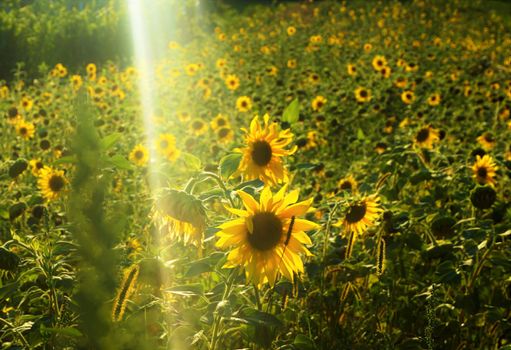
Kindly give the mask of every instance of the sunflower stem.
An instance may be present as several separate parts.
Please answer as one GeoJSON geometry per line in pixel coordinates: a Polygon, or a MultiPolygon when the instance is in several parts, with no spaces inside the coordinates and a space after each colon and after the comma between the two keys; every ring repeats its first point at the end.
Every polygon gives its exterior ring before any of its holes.
{"type": "MultiPolygon", "coordinates": [[[[216,313],[213,328],[213,332],[210,344],[210,350],[215,350],[216,348],[216,344],[218,340],[218,336],[220,324],[221,320],[222,320],[222,316],[216,313]]],[[[229,277],[227,278],[226,285],[221,301],[224,301],[229,295],[231,291],[234,281],[236,278],[237,274],[237,270],[233,269],[230,273],[229,277]]]]}
{"type": "Polygon", "coordinates": [[[253,284],[253,288],[256,302],[258,310],[261,311],[262,311],[262,307],[260,295],[259,290],[256,284],[253,284]]]}
{"type": "Polygon", "coordinates": [[[334,215],[337,210],[340,203],[341,202],[336,202],[329,214],[329,217],[326,225],[323,245],[322,258],[322,262],[326,261],[325,260],[327,250],[328,242],[330,235],[331,228],[334,215]]]}
{"type": "Polygon", "coordinates": [[[211,172],[202,172],[198,177],[203,176],[207,178],[210,178],[216,181],[217,183],[221,188],[224,192],[224,196],[228,199],[232,207],[235,207],[235,204],[229,193],[229,192],[221,178],[217,175],[211,172]]]}

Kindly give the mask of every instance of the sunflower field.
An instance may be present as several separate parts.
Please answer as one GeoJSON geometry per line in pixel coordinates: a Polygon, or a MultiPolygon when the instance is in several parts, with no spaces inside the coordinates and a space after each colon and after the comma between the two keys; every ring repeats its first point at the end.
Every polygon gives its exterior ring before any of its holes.
{"type": "Polygon", "coordinates": [[[399,0],[294,1],[156,0],[31,1],[5,0],[0,6],[0,116],[0,349],[280,349],[284,350],[341,349],[511,349],[511,3],[495,0],[399,0]]]}

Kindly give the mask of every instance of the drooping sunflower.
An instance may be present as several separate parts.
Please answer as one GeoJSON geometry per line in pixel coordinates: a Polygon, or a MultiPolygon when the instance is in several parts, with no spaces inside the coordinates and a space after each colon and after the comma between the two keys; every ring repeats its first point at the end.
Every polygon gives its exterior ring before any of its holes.
{"type": "Polygon", "coordinates": [[[369,102],[371,99],[372,98],[371,93],[369,90],[362,87],[357,87],[355,90],[355,97],[357,101],[362,103],[367,102],[369,102]]]}
{"type": "Polygon", "coordinates": [[[358,183],[352,175],[348,175],[338,181],[337,187],[339,191],[346,191],[354,193],[356,193],[358,187],[358,183]]]}
{"type": "Polygon", "coordinates": [[[145,166],[147,163],[149,159],[149,153],[146,147],[141,144],[137,144],[132,150],[129,155],[129,160],[139,167],[145,166]]]}
{"type": "Polygon", "coordinates": [[[434,143],[436,143],[440,139],[438,130],[431,127],[432,126],[429,126],[419,129],[414,138],[415,143],[420,147],[423,148],[431,149],[432,148],[434,143]]]}
{"type": "Polygon", "coordinates": [[[35,127],[33,123],[27,122],[22,119],[16,123],[16,124],[15,128],[18,135],[22,138],[26,140],[27,140],[33,137],[35,132],[35,127]]]}
{"type": "Polygon", "coordinates": [[[236,106],[239,112],[248,112],[252,107],[252,102],[249,96],[242,96],[238,98],[236,102],[236,106]]]}
{"type": "Polygon", "coordinates": [[[312,256],[305,246],[313,244],[305,231],[317,229],[319,225],[307,220],[297,218],[306,213],[312,204],[312,198],[297,203],[299,194],[297,189],[286,195],[287,186],[283,186],[274,196],[269,187],[265,187],[262,191],[258,202],[250,195],[242,191],[237,191],[243,202],[244,209],[226,208],[232,213],[240,217],[219,226],[221,230],[217,234],[218,239],[216,246],[222,249],[231,249],[228,255],[228,262],[223,266],[227,268],[242,267],[245,271],[247,279],[258,286],[268,283],[273,286],[280,273],[292,282],[296,274],[303,273],[303,263],[300,255],[312,256]]]}
{"type": "Polygon", "coordinates": [[[472,167],[473,174],[473,178],[480,184],[488,184],[495,187],[496,181],[495,182],[496,171],[498,168],[491,156],[487,155],[481,156],[477,155],[476,160],[472,167]]]}
{"type": "Polygon", "coordinates": [[[327,99],[322,96],[319,95],[314,98],[311,104],[312,107],[314,111],[320,111],[327,101],[327,99]]]}
{"type": "Polygon", "coordinates": [[[186,244],[191,244],[197,246],[202,245],[202,239],[206,224],[207,218],[205,209],[201,201],[193,196],[185,192],[172,189],[166,189],[158,198],[154,207],[152,217],[155,220],[158,227],[163,233],[167,234],[170,239],[180,241],[186,244]]]}
{"type": "Polygon", "coordinates": [[[286,182],[288,178],[287,172],[284,166],[281,157],[293,154],[297,149],[296,145],[289,150],[284,149],[292,142],[293,136],[289,129],[279,131],[277,123],[269,123],[270,116],[267,114],[263,116],[265,126],[261,127],[258,116],[254,117],[251,122],[249,130],[243,128],[246,147],[237,151],[243,154],[237,173],[238,174],[244,174],[248,180],[257,178],[266,183],[271,185],[282,182],[286,182]]]}
{"type": "Polygon", "coordinates": [[[64,175],[64,170],[56,170],[46,166],[39,170],[38,179],[38,186],[43,196],[48,200],[54,200],[58,198],[65,189],[68,182],[64,175]]]}
{"type": "Polygon", "coordinates": [[[374,195],[371,195],[355,201],[349,205],[343,219],[336,224],[336,226],[343,226],[346,236],[351,232],[361,236],[367,229],[375,224],[383,210],[380,206],[378,197],[374,195]]]}

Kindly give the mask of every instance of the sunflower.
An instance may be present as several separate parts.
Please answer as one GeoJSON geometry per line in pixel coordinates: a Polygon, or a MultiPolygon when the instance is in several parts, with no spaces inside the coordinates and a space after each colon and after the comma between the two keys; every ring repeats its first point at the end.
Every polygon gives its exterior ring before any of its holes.
{"type": "Polygon", "coordinates": [[[26,111],[30,111],[32,108],[34,103],[32,99],[30,97],[26,96],[24,96],[21,100],[21,107],[26,111]]]}
{"type": "Polygon", "coordinates": [[[293,36],[296,32],[296,28],[293,26],[289,26],[287,29],[287,33],[289,36],[293,36]]]}
{"type": "Polygon", "coordinates": [[[167,233],[170,239],[180,241],[186,244],[191,244],[197,246],[201,245],[207,219],[205,209],[201,201],[193,196],[185,192],[171,189],[166,189],[159,197],[153,210],[152,218],[155,220],[158,227],[161,231],[167,233]]]}
{"type": "Polygon", "coordinates": [[[379,72],[380,71],[385,67],[387,66],[387,62],[384,56],[378,55],[377,55],[373,58],[372,63],[372,65],[375,70],[379,72]]]}
{"type": "Polygon", "coordinates": [[[249,96],[242,96],[237,99],[236,104],[238,111],[243,112],[248,112],[252,107],[252,102],[249,96]]]}
{"type": "Polygon", "coordinates": [[[312,73],[310,74],[308,79],[311,84],[316,84],[320,82],[320,76],[316,73],[312,73]]]}
{"type": "Polygon", "coordinates": [[[254,117],[250,125],[250,130],[243,128],[246,147],[242,149],[236,149],[243,154],[237,173],[240,174],[245,174],[248,180],[259,178],[259,179],[268,184],[274,184],[280,182],[286,182],[288,178],[287,172],[283,166],[282,157],[293,154],[296,150],[296,146],[289,150],[283,149],[292,142],[293,135],[289,129],[282,131],[278,131],[278,125],[274,123],[269,124],[270,117],[267,113],[264,117],[264,126],[261,127],[258,116],[254,117]]]}
{"type": "Polygon", "coordinates": [[[357,71],[356,70],[356,66],[353,64],[348,64],[347,67],[347,71],[350,76],[355,76],[357,71]]]}
{"type": "Polygon", "coordinates": [[[67,182],[63,170],[56,170],[46,166],[39,170],[38,181],[37,180],[38,186],[44,197],[48,200],[53,200],[57,199],[64,190],[66,186],[67,182]]]}
{"type": "Polygon", "coordinates": [[[137,144],[132,150],[129,155],[129,160],[133,162],[137,166],[141,167],[146,165],[149,159],[149,153],[146,147],[145,147],[141,144],[137,144]]]}
{"type": "Polygon", "coordinates": [[[379,72],[383,78],[389,78],[392,72],[391,68],[387,66],[384,66],[379,72]]]}
{"type": "Polygon", "coordinates": [[[185,111],[182,111],[178,113],[177,116],[180,121],[184,123],[185,122],[189,121],[191,118],[191,117],[189,113],[185,111]]]}
{"type": "Polygon", "coordinates": [[[369,227],[373,226],[383,211],[379,204],[379,198],[374,195],[364,197],[360,200],[355,201],[349,205],[344,216],[343,220],[337,223],[336,226],[343,226],[346,234],[352,232],[358,235],[363,234],[369,227]]]}
{"type": "Polygon", "coordinates": [[[339,191],[347,191],[352,193],[356,193],[358,185],[357,181],[355,179],[352,175],[350,175],[343,178],[338,181],[337,187],[339,191]]]}
{"type": "Polygon", "coordinates": [[[315,97],[312,102],[311,105],[314,111],[320,111],[327,101],[327,99],[322,96],[319,95],[315,97]]]}
{"type": "Polygon", "coordinates": [[[180,152],[176,147],[176,142],[175,137],[171,134],[161,134],[158,139],[156,143],[156,147],[158,151],[158,153],[166,158],[170,161],[173,162],[179,158],[180,152]]]}
{"type": "Polygon", "coordinates": [[[38,176],[42,168],[43,170],[44,166],[44,165],[41,160],[33,159],[29,161],[29,166],[30,164],[31,171],[34,176],[38,176]]]}
{"type": "Polygon", "coordinates": [[[283,186],[274,196],[268,186],[261,192],[259,203],[250,195],[242,191],[237,191],[246,209],[225,208],[240,217],[219,226],[218,239],[216,246],[222,249],[230,249],[224,268],[244,267],[247,279],[258,286],[268,283],[273,286],[279,274],[284,275],[289,281],[294,281],[295,274],[304,272],[303,262],[300,255],[313,256],[305,246],[313,244],[305,231],[316,229],[320,226],[308,220],[296,218],[306,213],[312,203],[313,198],[297,203],[299,193],[296,190],[286,195],[287,186],[283,186]]]}
{"type": "Polygon", "coordinates": [[[434,93],[429,97],[427,101],[430,106],[435,106],[439,105],[441,101],[441,97],[439,93],[434,93]]]}
{"type": "Polygon", "coordinates": [[[295,59],[289,59],[287,62],[287,67],[291,69],[293,69],[297,67],[297,60],[295,59]]]}
{"type": "Polygon", "coordinates": [[[239,82],[239,78],[235,75],[231,75],[233,74],[229,75],[228,75],[225,80],[225,83],[228,89],[233,91],[237,89],[238,88],[240,84],[239,82]]]}
{"type": "Polygon", "coordinates": [[[229,127],[230,125],[228,118],[224,115],[222,114],[218,114],[210,123],[211,128],[215,131],[216,131],[221,128],[225,127],[229,127]]]}
{"type": "Polygon", "coordinates": [[[70,79],[72,85],[74,90],[79,90],[83,83],[82,77],[79,75],[72,75],[70,79]]]}
{"type": "Polygon", "coordinates": [[[185,68],[186,73],[190,76],[194,76],[197,72],[199,69],[199,65],[197,64],[191,63],[193,64],[188,64],[185,68]]]}
{"type": "Polygon", "coordinates": [[[24,139],[27,140],[33,137],[35,132],[35,128],[33,123],[27,122],[23,120],[19,120],[16,124],[15,128],[18,135],[24,139]]]}
{"type": "Polygon", "coordinates": [[[225,126],[227,127],[222,127],[216,130],[216,134],[219,142],[225,144],[226,144],[232,141],[234,137],[234,134],[232,130],[229,126],[225,126]]]}
{"type": "Polygon", "coordinates": [[[202,135],[207,132],[208,128],[208,125],[203,120],[199,119],[194,119],[190,124],[190,130],[195,136],[199,136],[202,135]]]}
{"type": "Polygon", "coordinates": [[[485,133],[478,137],[477,138],[478,143],[486,150],[490,150],[493,148],[494,148],[496,142],[493,136],[490,132],[485,132],[485,133]]]}
{"type": "Polygon", "coordinates": [[[438,130],[431,127],[432,126],[428,126],[420,129],[419,129],[414,138],[415,142],[419,147],[424,148],[430,149],[432,148],[434,143],[438,141],[439,141],[439,134],[438,130]]]}
{"type": "Polygon", "coordinates": [[[499,168],[495,164],[491,156],[487,155],[481,156],[477,155],[476,160],[472,167],[473,174],[473,178],[480,184],[488,184],[494,186],[496,182],[494,178],[496,174],[496,170],[499,168]]]}
{"type": "Polygon", "coordinates": [[[413,92],[414,91],[406,90],[401,95],[401,100],[406,104],[410,104],[415,101],[415,96],[413,92]]]}
{"type": "Polygon", "coordinates": [[[358,102],[362,102],[361,103],[370,101],[372,97],[371,94],[370,90],[368,90],[362,87],[357,87],[355,90],[355,97],[358,102]]]}

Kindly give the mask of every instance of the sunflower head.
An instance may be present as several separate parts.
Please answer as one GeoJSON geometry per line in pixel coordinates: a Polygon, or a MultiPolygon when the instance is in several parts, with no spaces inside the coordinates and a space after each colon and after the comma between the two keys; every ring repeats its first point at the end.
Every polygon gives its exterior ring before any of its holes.
{"type": "Polygon", "coordinates": [[[493,149],[496,143],[494,136],[489,132],[485,132],[477,138],[478,143],[486,150],[490,150],[493,149]]]}
{"type": "Polygon", "coordinates": [[[46,166],[39,170],[38,179],[38,186],[43,196],[48,200],[54,200],[58,198],[64,191],[68,182],[64,175],[64,170],[56,170],[46,166]]]}
{"type": "Polygon", "coordinates": [[[438,130],[431,127],[431,126],[420,128],[417,132],[414,139],[415,143],[420,147],[429,149],[433,148],[433,144],[438,141],[439,141],[439,134],[438,130]]]}
{"type": "Polygon", "coordinates": [[[149,153],[146,147],[141,144],[137,144],[132,150],[129,155],[129,160],[135,164],[136,165],[141,167],[146,165],[149,159],[149,153]]]}
{"type": "Polygon", "coordinates": [[[482,184],[487,184],[491,186],[495,186],[496,182],[495,180],[496,172],[498,168],[495,164],[491,156],[487,155],[482,155],[484,156],[477,155],[476,160],[472,167],[473,174],[473,178],[475,179],[477,183],[482,184]]]}
{"type": "Polygon", "coordinates": [[[33,123],[27,122],[23,120],[21,120],[17,122],[15,127],[16,129],[17,134],[22,138],[26,140],[27,140],[33,137],[35,132],[35,127],[33,123]]]}
{"type": "Polygon", "coordinates": [[[299,194],[296,190],[286,195],[287,186],[283,186],[276,194],[272,194],[270,187],[264,187],[258,202],[250,195],[242,191],[238,191],[244,206],[243,210],[228,207],[225,208],[238,217],[219,226],[220,230],[217,234],[218,239],[216,246],[222,249],[230,249],[228,261],[223,267],[231,268],[240,266],[244,269],[248,280],[259,286],[268,283],[273,286],[280,273],[292,282],[296,274],[303,273],[304,269],[301,255],[311,256],[312,255],[305,246],[313,244],[305,231],[317,229],[318,225],[312,222],[298,218],[309,210],[313,199],[297,202],[299,194]]]}
{"type": "Polygon", "coordinates": [[[269,123],[270,116],[267,113],[264,117],[264,123],[261,127],[258,116],[254,117],[250,125],[249,130],[243,128],[246,147],[238,150],[243,154],[237,173],[245,175],[249,179],[259,179],[268,184],[274,184],[287,181],[288,177],[287,172],[283,164],[282,157],[293,154],[296,150],[296,146],[290,149],[284,149],[292,142],[293,134],[287,129],[279,132],[277,123],[269,123]]]}
{"type": "Polygon", "coordinates": [[[371,195],[354,201],[348,205],[345,211],[344,218],[335,225],[338,226],[343,226],[346,235],[352,232],[357,235],[361,235],[369,228],[375,224],[383,211],[379,203],[379,199],[376,195],[371,195]]]}
{"type": "Polygon", "coordinates": [[[371,93],[369,90],[362,87],[359,87],[355,89],[355,97],[358,103],[359,102],[361,103],[368,102],[372,99],[371,93]]]}
{"type": "Polygon", "coordinates": [[[248,112],[252,107],[252,102],[249,96],[242,96],[238,98],[236,102],[236,106],[239,112],[248,112]]]}
{"type": "Polygon", "coordinates": [[[339,191],[345,191],[353,193],[356,193],[358,185],[357,181],[355,179],[352,175],[350,175],[340,180],[339,179],[337,187],[339,191]]]}
{"type": "Polygon", "coordinates": [[[201,201],[186,192],[170,189],[166,189],[159,197],[156,202],[153,212],[153,218],[162,232],[167,233],[170,239],[181,241],[186,244],[191,244],[197,246],[202,244],[203,233],[206,227],[207,218],[205,209],[201,201]]]}

